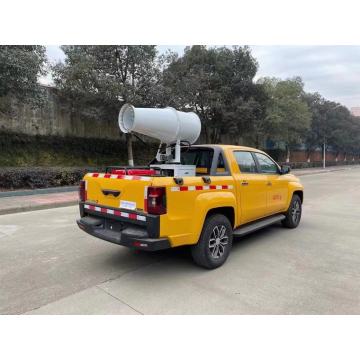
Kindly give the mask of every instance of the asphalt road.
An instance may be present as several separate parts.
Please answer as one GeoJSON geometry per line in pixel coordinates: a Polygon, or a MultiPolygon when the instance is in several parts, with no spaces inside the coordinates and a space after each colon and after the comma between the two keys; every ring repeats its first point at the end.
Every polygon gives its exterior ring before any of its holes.
{"type": "Polygon", "coordinates": [[[208,271],[194,266],[186,248],[171,250],[152,254],[136,252],[92,237],[79,230],[74,222],[79,213],[76,206],[0,216],[0,314],[251,314],[360,314],[360,167],[347,170],[303,176],[302,180],[306,188],[303,216],[300,226],[294,230],[285,229],[277,224],[236,241],[227,263],[219,269],[208,271]]]}

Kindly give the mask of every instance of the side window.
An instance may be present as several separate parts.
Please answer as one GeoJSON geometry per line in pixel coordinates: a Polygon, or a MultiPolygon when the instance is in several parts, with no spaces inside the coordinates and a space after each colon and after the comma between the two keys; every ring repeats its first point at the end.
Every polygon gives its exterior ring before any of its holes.
{"type": "Polygon", "coordinates": [[[253,157],[250,152],[240,151],[235,151],[234,154],[236,160],[241,172],[244,173],[255,173],[257,172],[256,167],[255,161],[254,161],[253,157]]]}
{"type": "Polygon", "coordinates": [[[225,163],[223,157],[223,156],[220,152],[218,159],[217,165],[216,172],[220,174],[225,172],[226,171],[225,167],[225,163]]]}
{"type": "Polygon", "coordinates": [[[267,173],[274,174],[278,173],[278,168],[274,161],[272,160],[267,156],[263,154],[259,153],[255,153],[255,155],[258,161],[261,173],[267,173]]]}

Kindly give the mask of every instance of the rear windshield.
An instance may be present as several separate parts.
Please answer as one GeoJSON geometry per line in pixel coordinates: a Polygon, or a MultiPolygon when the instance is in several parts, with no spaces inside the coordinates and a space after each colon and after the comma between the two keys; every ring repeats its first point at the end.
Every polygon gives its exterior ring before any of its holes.
{"type": "Polygon", "coordinates": [[[183,151],[181,154],[181,164],[186,165],[196,165],[196,167],[206,167],[210,168],[211,166],[213,155],[213,150],[211,149],[202,149],[196,148],[198,149],[192,148],[194,149],[190,149],[187,151],[183,151]]]}
{"type": "Polygon", "coordinates": [[[206,175],[210,174],[211,167],[214,153],[213,149],[191,148],[188,151],[184,150],[181,154],[181,164],[186,165],[196,165],[196,173],[199,175],[206,175]]]}
{"type": "MultiPolygon", "coordinates": [[[[210,173],[212,163],[214,154],[214,150],[209,148],[197,148],[193,147],[188,149],[183,147],[181,150],[181,165],[196,165],[196,175],[209,175],[210,173]]],[[[158,163],[156,159],[155,159],[149,164],[153,165],[158,163]]]]}

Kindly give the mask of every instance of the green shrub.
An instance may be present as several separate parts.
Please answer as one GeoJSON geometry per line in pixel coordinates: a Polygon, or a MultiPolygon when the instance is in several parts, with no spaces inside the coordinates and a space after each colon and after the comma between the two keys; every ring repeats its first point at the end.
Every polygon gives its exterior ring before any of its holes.
{"type": "MultiPolygon", "coordinates": [[[[125,141],[121,139],[116,140],[85,138],[52,136],[33,136],[22,134],[0,132],[0,167],[5,166],[9,167],[14,166],[63,166],[82,167],[91,166],[124,165],[127,163],[127,153],[125,141]]],[[[157,148],[157,144],[150,143],[148,147],[138,141],[134,141],[134,157],[136,165],[143,165],[149,162],[153,158],[157,148]]]]}
{"type": "Polygon", "coordinates": [[[29,189],[77,185],[82,178],[87,172],[101,171],[105,169],[85,168],[55,168],[57,167],[49,168],[45,167],[35,168],[28,168],[23,167],[19,168],[0,168],[0,188],[10,190],[31,188],[29,189]]]}

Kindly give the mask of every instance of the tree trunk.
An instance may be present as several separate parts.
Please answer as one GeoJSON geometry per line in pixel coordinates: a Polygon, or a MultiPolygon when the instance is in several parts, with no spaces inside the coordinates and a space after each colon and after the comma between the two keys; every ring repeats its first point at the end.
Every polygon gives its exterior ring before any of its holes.
{"type": "Polygon", "coordinates": [[[207,126],[203,126],[205,135],[205,140],[208,145],[210,142],[210,136],[207,126]]]}
{"type": "Polygon", "coordinates": [[[307,158],[307,162],[310,163],[311,161],[311,149],[308,149],[306,152],[307,158]]]}
{"type": "Polygon", "coordinates": [[[291,147],[287,146],[287,150],[286,163],[289,163],[290,161],[290,148],[291,147]]]}
{"type": "Polygon", "coordinates": [[[255,140],[256,144],[255,145],[256,148],[260,148],[260,137],[258,133],[256,133],[255,140]]]}
{"type": "Polygon", "coordinates": [[[216,128],[212,128],[211,131],[211,136],[210,143],[212,144],[216,144],[217,136],[217,130],[216,128]]]}
{"type": "Polygon", "coordinates": [[[133,152],[132,141],[132,135],[129,133],[127,133],[126,136],[127,149],[128,155],[128,165],[130,166],[134,166],[133,152]]]}

